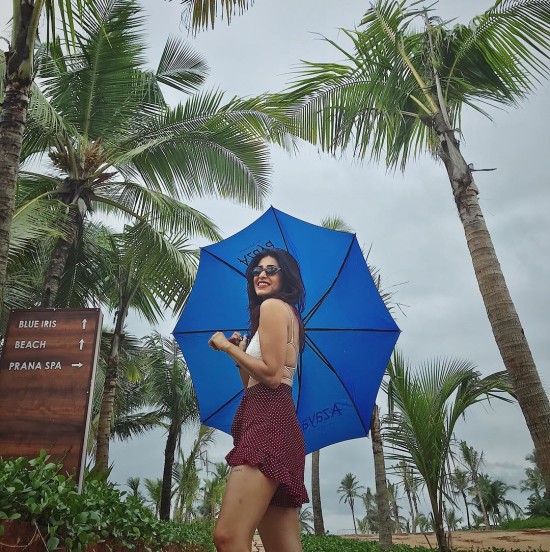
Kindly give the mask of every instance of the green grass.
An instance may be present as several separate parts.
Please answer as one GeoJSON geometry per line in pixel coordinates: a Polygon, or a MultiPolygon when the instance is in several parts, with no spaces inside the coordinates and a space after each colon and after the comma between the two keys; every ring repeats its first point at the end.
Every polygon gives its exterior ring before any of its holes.
{"type": "Polygon", "coordinates": [[[513,520],[501,523],[500,529],[507,530],[539,529],[550,529],[550,517],[538,517],[534,518],[530,518],[519,520],[513,520]]]}
{"type": "MultiPolygon", "coordinates": [[[[304,535],[302,537],[303,552],[437,552],[437,547],[432,549],[420,546],[416,547],[402,544],[395,544],[388,551],[383,549],[374,541],[364,541],[328,535],[326,536],[304,535]]],[[[527,520],[516,520],[523,526],[513,527],[506,527],[507,530],[518,529],[546,528],[550,526],[550,518],[536,518],[527,520]]],[[[501,548],[491,547],[486,549],[479,548],[472,552],[522,552],[520,549],[508,550],[501,548]]],[[[550,551],[550,546],[546,550],[550,551]]]]}
{"type": "MultiPolygon", "coordinates": [[[[302,537],[303,552],[385,552],[380,547],[377,542],[371,541],[364,541],[328,535],[326,536],[304,535],[302,537]]],[[[390,550],[393,552],[435,552],[426,547],[412,547],[405,545],[394,545],[390,550]]]]}

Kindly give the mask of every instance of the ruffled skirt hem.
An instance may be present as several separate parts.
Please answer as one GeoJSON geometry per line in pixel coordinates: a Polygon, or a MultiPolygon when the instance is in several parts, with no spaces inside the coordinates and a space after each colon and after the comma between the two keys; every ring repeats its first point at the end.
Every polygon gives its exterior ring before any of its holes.
{"type": "Polygon", "coordinates": [[[249,447],[236,447],[227,454],[226,459],[230,466],[245,465],[258,468],[265,476],[279,484],[270,505],[290,507],[299,507],[303,504],[309,502],[307,491],[303,481],[303,477],[290,472],[286,466],[276,458],[260,450],[249,447]]]}

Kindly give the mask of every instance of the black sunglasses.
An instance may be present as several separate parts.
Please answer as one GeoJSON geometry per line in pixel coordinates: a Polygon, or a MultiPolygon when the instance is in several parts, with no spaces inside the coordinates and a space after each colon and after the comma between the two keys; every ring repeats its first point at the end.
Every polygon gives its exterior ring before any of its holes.
{"type": "Polygon", "coordinates": [[[282,270],[282,268],[274,266],[270,266],[266,267],[257,266],[253,268],[251,272],[253,276],[260,276],[262,272],[266,271],[265,272],[267,276],[272,276],[276,274],[280,271],[282,270]]]}

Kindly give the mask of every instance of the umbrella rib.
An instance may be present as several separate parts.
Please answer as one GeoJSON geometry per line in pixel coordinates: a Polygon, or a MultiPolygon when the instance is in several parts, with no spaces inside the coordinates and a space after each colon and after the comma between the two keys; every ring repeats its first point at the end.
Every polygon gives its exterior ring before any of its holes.
{"type": "MultiPolygon", "coordinates": [[[[393,329],[362,328],[329,328],[321,327],[319,328],[307,328],[307,332],[330,332],[328,331],[337,332],[362,332],[385,333],[400,333],[399,330],[393,329]]],[[[232,326],[227,328],[217,328],[197,330],[188,330],[176,332],[173,332],[173,335],[190,335],[214,333],[218,331],[223,332],[244,331],[248,331],[249,327],[236,327],[232,326]]]]}
{"type": "Polygon", "coordinates": [[[207,253],[215,259],[222,263],[235,272],[243,277],[247,278],[246,277],[243,273],[238,270],[233,266],[223,259],[217,255],[216,255],[211,252],[206,248],[201,248],[201,251],[207,253]]]}
{"type": "Polygon", "coordinates": [[[334,280],[323,295],[316,304],[304,318],[304,325],[306,325],[319,308],[324,301],[335,285],[342,271],[351,252],[352,247],[356,238],[354,233],[352,239],[350,243],[344,259],[334,280]]]}
{"type": "Polygon", "coordinates": [[[277,211],[273,208],[275,207],[271,206],[272,212],[280,232],[281,237],[284,243],[285,248],[287,252],[289,252],[288,245],[281,225],[277,216],[277,211]]]}
{"type": "Polygon", "coordinates": [[[310,332],[314,331],[319,332],[331,331],[336,332],[340,331],[345,332],[363,332],[386,333],[400,333],[400,331],[395,329],[366,328],[328,328],[324,327],[318,328],[309,328],[308,326],[307,331],[310,332]]]}
{"type": "Polygon", "coordinates": [[[335,369],[332,366],[328,360],[323,354],[313,340],[306,334],[306,339],[311,349],[337,378],[345,391],[354,409],[365,432],[365,435],[368,435],[370,427],[368,428],[366,427],[354,401],[351,396],[346,386],[335,369]]]}
{"type": "Polygon", "coordinates": [[[236,398],[245,391],[242,389],[234,395],[230,397],[227,401],[218,407],[215,411],[208,415],[208,417],[203,420],[204,425],[208,425],[205,423],[214,416],[221,410],[224,408],[236,398]]]}

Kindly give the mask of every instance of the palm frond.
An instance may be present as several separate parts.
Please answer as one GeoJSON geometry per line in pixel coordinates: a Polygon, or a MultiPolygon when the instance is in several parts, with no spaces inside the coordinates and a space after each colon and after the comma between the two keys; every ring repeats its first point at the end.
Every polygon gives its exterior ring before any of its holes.
{"type": "Polygon", "coordinates": [[[343,31],[354,47],[348,52],[333,41],[327,40],[346,60],[341,63],[323,63],[305,62],[285,94],[273,96],[273,101],[280,106],[286,106],[289,115],[295,122],[300,136],[331,153],[350,148],[357,158],[378,161],[383,158],[389,168],[404,167],[409,159],[427,152],[433,154],[440,141],[433,129],[434,118],[441,112],[448,117],[451,128],[459,127],[463,106],[471,106],[483,115],[489,116],[483,105],[516,105],[549,71],[550,13],[547,0],[498,0],[494,7],[472,21],[469,26],[459,25],[452,27],[432,16],[416,2],[377,0],[366,13],[358,31],[343,31]],[[424,27],[420,32],[412,26],[418,16],[424,17],[424,27]]]}
{"type": "Polygon", "coordinates": [[[97,203],[97,210],[107,213],[120,213],[124,211],[120,208],[133,211],[147,219],[152,226],[163,233],[185,235],[191,238],[204,237],[212,241],[219,241],[221,237],[217,227],[209,217],[172,197],[157,191],[149,189],[135,182],[125,182],[121,183],[114,183],[104,188],[98,188],[95,193],[95,199],[97,203]],[[103,203],[104,198],[110,199],[111,203],[103,203]]]}
{"type": "Polygon", "coordinates": [[[127,226],[123,232],[112,236],[111,247],[118,258],[116,270],[113,271],[109,283],[112,293],[110,304],[112,308],[120,310],[133,309],[151,323],[155,323],[164,316],[166,308],[181,309],[193,283],[198,263],[198,254],[196,250],[187,248],[187,238],[180,236],[168,236],[158,231],[146,222],[142,222],[131,227],[127,226]]]}
{"type": "Polygon", "coordinates": [[[447,462],[450,457],[454,430],[459,417],[465,415],[467,409],[474,404],[490,397],[503,398],[499,393],[509,388],[509,384],[502,380],[501,374],[494,374],[488,378],[482,379],[472,363],[466,360],[452,359],[437,359],[425,362],[416,370],[411,370],[401,354],[396,352],[388,366],[390,381],[383,384],[388,394],[389,413],[385,420],[386,426],[384,437],[391,448],[387,457],[412,464],[424,480],[433,505],[437,496],[449,496],[448,484],[450,471],[447,468],[447,462]]]}
{"type": "Polygon", "coordinates": [[[502,84],[500,93],[503,101],[512,100],[511,96],[522,97],[538,81],[539,77],[547,77],[549,72],[548,64],[550,44],[550,12],[547,0],[497,0],[494,5],[481,15],[474,18],[468,26],[455,28],[454,33],[462,33],[450,72],[451,77],[462,73],[464,67],[476,66],[472,63],[488,62],[494,72],[494,78],[499,80],[502,84]]]}
{"type": "Polygon", "coordinates": [[[70,251],[64,273],[59,283],[58,304],[66,308],[84,305],[107,305],[109,291],[106,282],[113,270],[113,260],[107,242],[107,238],[110,234],[110,229],[98,222],[86,222],[83,231],[70,251]]]}
{"type": "Polygon", "coordinates": [[[23,162],[28,158],[37,154],[42,154],[50,149],[52,145],[56,143],[56,140],[67,141],[69,136],[73,138],[77,137],[78,133],[73,125],[63,117],[63,116],[48,99],[37,84],[33,83],[31,89],[31,96],[24,133],[24,137],[22,149],[21,160],[23,162]]]}
{"type": "Polygon", "coordinates": [[[193,49],[190,45],[186,44],[178,37],[170,37],[166,43],[155,75],[159,83],[164,84],[182,92],[188,93],[196,91],[204,82],[208,73],[208,66],[205,59],[193,49]]]}
{"type": "Polygon", "coordinates": [[[337,215],[330,216],[324,217],[321,221],[320,225],[325,228],[330,228],[328,229],[339,231],[353,233],[353,229],[349,226],[343,218],[337,215]]]}
{"type": "Polygon", "coordinates": [[[141,436],[147,432],[162,425],[160,417],[157,412],[140,412],[130,414],[116,415],[112,426],[111,435],[122,441],[141,436]]]}
{"type": "Polygon", "coordinates": [[[90,139],[102,138],[106,141],[126,126],[140,104],[143,93],[132,93],[141,79],[137,69],[145,61],[142,34],[143,18],[133,1],[114,0],[97,3],[101,24],[90,12],[84,12],[83,24],[77,33],[78,50],[73,53],[63,53],[58,50],[51,50],[52,62],[45,65],[41,75],[44,85],[44,93],[55,107],[81,134],[85,143],[90,139]],[[61,71],[58,58],[63,55],[61,71]]]}
{"type": "Polygon", "coordinates": [[[194,388],[178,347],[173,339],[169,340],[157,334],[150,337],[146,346],[150,356],[151,368],[148,375],[147,382],[150,390],[152,402],[171,423],[177,427],[198,422],[199,418],[198,404],[194,388]]]}
{"type": "Polygon", "coordinates": [[[29,247],[35,245],[36,241],[51,238],[62,238],[68,235],[68,213],[67,206],[56,200],[38,199],[25,203],[18,207],[14,214],[11,228],[10,245],[10,250],[9,254],[12,259],[22,253],[29,247]]]}
{"type": "Polygon", "coordinates": [[[194,31],[202,29],[213,28],[217,17],[225,18],[229,24],[233,16],[244,13],[254,2],[253,0],[182,0],[182,4],[185,9],[183,17],[185,24],[194,31]]]}
{"type": "Polygon", "coordinates": [[[268,148],[266,138],[250,132],[250,112],[221,106],[221,93],[197,94],[185,102],[158,115],[142,119],[140,127],[128,141],[120,144],[118,155],[112,159],[116,166],[131,164],[148,186],[187,199],[203,195],[210,195],[234,200],[258,208],[268,191],[270,169],[268,148]]]}

